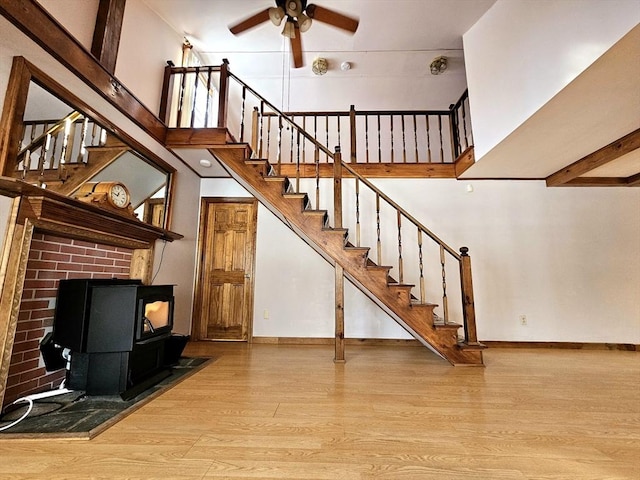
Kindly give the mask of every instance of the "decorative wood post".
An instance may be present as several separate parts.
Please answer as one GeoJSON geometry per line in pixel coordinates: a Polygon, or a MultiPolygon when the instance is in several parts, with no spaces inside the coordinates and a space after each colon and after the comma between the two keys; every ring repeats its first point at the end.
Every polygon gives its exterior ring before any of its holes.
{"type": "Polygon", "coordinates": [[[173,94],[173,80],[174,76],[172,75],[173,65],[168,63],[164,71],[163,83],[159,113],[159,117],[167,126],[169,123],[169,119],[171,100],[173,100],[169,97],[173,94]]]}
{"type": "MultiPolygon", "coordinates": [[[[344,272],[342,266],[337,263],[335,265],[335,355],[334,362],[341,363],[345,361],[344,356],[344,272]]],[[[342,163],[340,147],[336,146],[333,162],[334,168],[334,228],[342,228],[342,163]]]]}
{"type": "Polygon", "coordinates": [[[334,363],[344,363],[345,361],[344,323],[344,274],[343,267],[336,262],[335,269],[335,352],[334,363]]]}
{"type": "Polygon", "coordinates": [[[452,160],[454,161],[457,159],[460,148],[459,147],[459,129],[458,125],[457,110],[456,105],[452,104],[449,107],[449,119],[451,140],[452,160]]]}
{"type": "Polygon", "coordinates": [[[218,128],[225,128],[226,126],[228,106],[228,94],[229,90],[228,75],[228,67],[229,63],[227,59],[224,59],[220,69],[219,95],[218,118],[218,128]]]}
{"type": "Polygon", "coordinates": [[[472,280],[471,260],[468,254],[469,249],[466,247],[461,247],[460,250],[461,255],[460,272],[462,296],[465,338],[467,344],[478,344],[476,327],[475,312],[473,289],[472,280]]]}
{"type": "Polygon", "coordinates": [[[340,147],[335,147],[334,162],[333,164],[334,168],[334,228],[342,228],[342,164],[340,147]]]}
{"type": "Polygon", "coordinates": [[[356,117],[355,106],[351,104],[349,113],[350,123],[350,144],[351,142],[350,151],[350,161],[354,164],[357,160],[357,144],[356,121],[356,117]]]}

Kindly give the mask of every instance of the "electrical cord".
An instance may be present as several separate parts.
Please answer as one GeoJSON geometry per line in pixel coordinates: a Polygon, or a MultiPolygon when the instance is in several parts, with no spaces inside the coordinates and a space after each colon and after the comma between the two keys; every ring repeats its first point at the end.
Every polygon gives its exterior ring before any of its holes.
{"type": "Polygon", "coordinates": [[[153,285],[153,283],[159,272],[162,265],[165,249],[167,242],[166,240],[163,240],[163,245],[157,270],[156,271],[152,278],[151,282],[153,285]]]}
{"type": "Polygon", "coordinates": [[[0,432],[8,429],[16,425],[25,419],[31,412],[34,406],[34,400],[56,396],[71,392],[71,391],[64,387],[64,380],[57,389],[46,392],[34,394],[19,398],[7,406],[3,411],[4,412],[7,408],[22,402],[26,402],[29,404],[27,410],[21,417],[7,425],[0,427],[0,432]]]}
{"type": "Polygon", "coordinates": [[[19,418],[6,426],[0,427],[0,431],[6,430],[16,425],[26,418],[32,410],[34,405],[34,401],[28,397],[25,397],[18,399],[13,402],[9,406],[15,405],[21,402],[25,402],[25,401],[29,403],[28,407],[25,413],[19,418]]]}

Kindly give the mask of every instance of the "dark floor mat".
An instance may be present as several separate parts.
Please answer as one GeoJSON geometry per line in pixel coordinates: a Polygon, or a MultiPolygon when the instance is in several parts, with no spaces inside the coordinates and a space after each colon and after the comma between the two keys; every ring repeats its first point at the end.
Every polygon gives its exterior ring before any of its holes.
{"type": "MultiPolygon", "coordinates": [[[[13,436],[22,438],[48,436],[91,438],[118,421],[156,396],[170,388],[180,380],[197,371],[213,359],[209,358],[181,358],[177,364],[171,367],[169,376],[130,399],[124,401],[120,395],[96,396],[88,396],[81,392],[72,392],[57,396],[36,400],[28,417],[16,425],[0,433],[0,438],[9,438],[13,436]]],[[[21,417],[28,407],[28,403],[22,403],[10,408],[0,419],[0,428],[21,417]]]]}

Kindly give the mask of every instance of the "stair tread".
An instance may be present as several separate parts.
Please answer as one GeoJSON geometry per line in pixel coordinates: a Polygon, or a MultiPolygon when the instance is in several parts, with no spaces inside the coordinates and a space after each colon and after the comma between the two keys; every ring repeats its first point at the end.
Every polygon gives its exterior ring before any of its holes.
{"type": "Polygon", "coordinates": [[[462,341],[463,342],[458,342],[458,347],[464,350],[483,350],[487,348],[487,346],[479,342],[473,343],[469,343],[462,341]]]}
{"type": "Polygon", "coordinates": [[[437,304],[428,302],[424,303],[419,301],[420,300],[412,300],[411,302],[411,306],[423,306],[421,305],[427,306],[431,306],[435,307],[439,305],[437,304]]]}
{"type": "Polygon", "coordinates": [[[305,193],[290,192],[286,192],[282,195],[289,198],[304,198],[308,195],[305,193]]]}
{"type": "Polygon", "coordinates": [[[462,327],[462,325],[460,324],[450,322],[445,324],[446,323],[433,322],[434,328],[446,328],[457,329],[462,327]]]}

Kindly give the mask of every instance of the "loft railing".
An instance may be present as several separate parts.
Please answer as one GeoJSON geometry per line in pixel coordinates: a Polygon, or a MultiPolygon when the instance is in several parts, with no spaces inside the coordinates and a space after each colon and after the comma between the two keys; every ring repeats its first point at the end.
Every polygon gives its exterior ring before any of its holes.
{"type": "MultiPolygon", "coordinates": [[[[283,163],[295,164],[295,175],[289,186],[294,193],[313,192],[309,196],[309,208],[328,210],[334,228],[348,228],[354,235],[355,246],[374,245],[375,263],[381,266],[391,266],[390,276],[394,276],[397,283],[415,285],[411,295],[415,303],[439,303],[439,321],[445,324],[458,323],[463,324],[464,336],[460,339],[467,344],[476,344],[477,340],[470,258],[466,246],[457,252],[352,167],[354,162],[343,162],[340,145],[333,151],[325,145],[332,140],[328,127],[321,136],[310,126],[308,118],[343,117],[336,113],[311,116],[284,113],[228,70],[228,64],[218,67],[183,68],[167,67],[161,113],[170,126],[189,124],[187,128],[227,128],[236,141],[250,143],[255,158],[267,158],[272,167],[272,175],[279,175],[283,163]],[[200,126],[192,107],[199,103],[206,107],[200,114],[208,120],[200,126]],[[321,178],[322,163],[332,163],[330,178],[321,178]],[[303,178],[301,170],[309,166],[315,174],[309,178],[303,178]],[[171,102],[170,92],[177,94],[178,102],[171,102]],[[461,301],[454,303],[448,300],[458,294],[461,301]],[[218,116],[212,116],[214,105],[218,116]]],[[[467,124],[467,96],[463,97],[448,113],[450,131],[455,133],[451,138],[452,155],[470,145],[470,137],[462,126],[467,124]]],[[[365,124],[372,113],[378,119],[379,112],[362,112],[365,124]]],[[[437,116],[432,112],[409,113],[411,119],[414,115],[437,116]]],[[[405,118],[405,113],[386,112],[394,118],[405,118]]],[[[357,114],[352,108],[348,115],[350,125],[357,114]]],[[[336,126],[336,131],[344,132],[342,128],[336,126]]],[[[445,129],[438,129],[439,136],[445,129]]]]}
{"type": "Polygon", "coordinates": [[[17,159],[16,169],[19,176],[25,179],[32,173],[38,173],[41,184],[51,180],[64,180],[67,176],[67,167],[71,165],[78,165],[87,162],[88,148],[105,145],[106,140],[106,130],[88,117],[77,111],[73,111],[62,119],[54,120],[24,121],[24,133],[17,159]]]}
{"type": "MultiPolygon", "coordinates": [[[[348,111],[336,112],[284,112],[284,116],[296,122],[318,142],[329,148],[337,146],[347,153],[350,163],[375,164],[453,164],[473,143],[470,123],[468,95],[466,91],[448,110],[397,110],[359,111],[352,105],[348,111]]],[[[171,128],[225,128],[230,124],[238,126],[238,141],[248,142],[260,157],[278,158],[278,164],[297,164],[298,146],[301,165],[314,166],[314,148],[311,144],[299,146],[278,115],[258,99],[247,95],[244,87],[228,80],[234,78],[226,62],[219,66],[185,67],[166,67],[160,117],[171,128]],[[240,112],[228,111],[230,101],[243,104],[240,112]],[[250,129],[252,133],[251,138],[244,133],[250,129]]],[[[323,152],[320,159],[321,163],[331,163],[331,156],[323,152]]],[[[326,170],[321,168],[323,178],[326,170]]]]}

